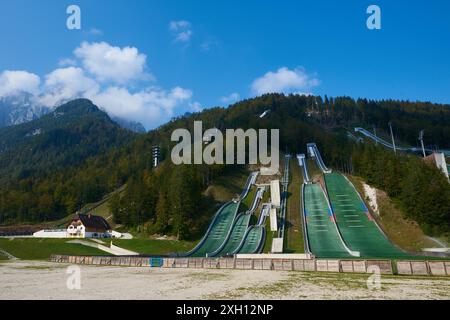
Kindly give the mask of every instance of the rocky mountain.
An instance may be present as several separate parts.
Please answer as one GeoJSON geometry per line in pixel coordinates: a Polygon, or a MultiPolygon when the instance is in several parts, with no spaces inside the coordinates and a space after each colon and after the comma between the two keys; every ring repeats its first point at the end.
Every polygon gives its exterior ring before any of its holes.
{"type": "Polygon", "coordinates": [[[36,119],[49,112],[50,110],[36,102],[34,98],[31,94],[25,93],[19,93],[13,96],[1,97],[0,100],[0,128],[8,126],[16,125],[31,121],[36,119]]]}
{"type": "Polygon", "coordinates": [[[138,133],[145,133],[146,131],[145,127],[139,122],[133,121],[128,120],[117,117],[112,117],[112,120],[116,122],[120,126],[125,129],[127,129],[133,132],[138,133]]]}
{"type": "MultiPolygon", "coordinates": [[[[49,108],[42,105],[37,101],[36,97],[28,93],[21,92],[14,95],[4,97],[0,97],[0,128],[23,124],[37,119],[53,111],[53,108],[49,108]]],[[[113,121],[123,128],[138,133],[143,133],[147,131],[141,123],[124,119],[117,117],[112,117],[113,121]]]]}

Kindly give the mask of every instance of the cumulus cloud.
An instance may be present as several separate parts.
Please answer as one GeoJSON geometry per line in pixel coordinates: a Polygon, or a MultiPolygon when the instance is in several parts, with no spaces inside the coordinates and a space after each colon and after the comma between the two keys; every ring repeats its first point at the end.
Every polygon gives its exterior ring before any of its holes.
{"type": "Polygon", "coordinates": [[[201,112],[203,109],[202,105],[198,102],[191,102],[193,103],[189,103],[189,105],[190,111],[195,112],[201,112]]]}
{"type": "Polygon", "coordinates": [[[239,100],[240,98],[240,94],[238,93],[231,93],[230,95],[221,97],[220,100],[222,103],[227,104],[235,102],[239,100]]]}
{"type": "Polygon", "coordinates": [[[77,61],[75,59],[69,58],[64,58],[59,60],[58,64],[60,67],[75,66],[77,65],[77,61]]]}
{"type": "Polygon", "coordinates": [[[91,28],[90,30],[89,28],[88,34],[95,36],[101,36],[103,35],[103,31],[97,28],[91,28]]]}
{"type": "Polygon", "coordinates": [[[12,71],[8,70],[0,73],[0,97],[2,97],[17,94],[15,93],[26,92],[32,94],[39,94],[40,77],[32,73],[25,71],[12,71]]]}
{"type": "Polygon", "coordinates": [[[153,80],[146,71],[146,55],[139,52],[137,48],[130,47],[118,48],[104,42],[100,43],[91,43],[83,42],[74,52],[75,56],[59,60],[59,68],[52,71],[45,76],[42,84],[39,76],[25,71],[5,71],[0,74],[0,97],[20,92],[32,93],[37,104],[47,107],[52,108],[76,98],[86,98],[91,100],[98,106],[106,111],[109,115],[140,122],[148,129],[154,128],[166,122],[175,116],[186,112],[199,111],[203,108],[200,103],[192,101],[193,91],[177,86],[171,89],[163,89],[152,84],[153,80]],[[135,80],[143,80],[137,84],[135,80]]]}
{"type": "Polygon", "coordinates": [[[208,40],[203,42],[200,46],[200,48],[204,51],[210,51],[220,46],[219,41],[212,39],[213,40],[208,40]]]}
{"type": "Polygon", "coordinates": [[[169,29],[175,37],[174,41],[179,42],[186,43],[190,41],[192,36],[193,36],[192,26],[190,22],[188,21],[183,20],[179,21],[171,21],[169,24],[169,29]]]}
{"type": "Polygon", "coordinates": [[[57,69],[47,75],[44,87],[44,94],[39,97],[39,101],[44,105],[49,107],[53,107],[66,101],[76,98],[93,96],[99,91],[99,85],[94,80],[86,76],[82,68],[69,67],[67,68],[63,68],[57,69]]]}
{"type": "Polygon", "coordinates": [[[104,109],[111,115],[129,120],[139,121],[149,128],[154,127],[162,123],[171,119],[174,115],[174,108],[182,109],[191,106],[188,102],[193,96],[192,91],[180,87],[176,87],[168,91],[157,87],[152,87],[145,90],[132,93],[127,88],[119,87],[109,87],[104,91],[92,97],[93,102],[104,109]]]}
{"type": "Polygon", "coordinates": [[[81,60],[84,69],[93,75],[100,82],[112,81],[118,84],[124,84],[136,80],[149,80],[153,77],[146,72],[146,55],[139,52],[138,48],[132,47],[125,47],[123,48],[112,46],[106,42],[94,43],[83,42],[74,52],[76,57],[81,60]]]}
{"type": "Polygon", "coordinates": [[[274,72],[270,71],[263,76],[254,80],[251,86],[252,93],[259,95],[267,93],[290,93],[315,87],[319,85],[320,81],[314,75],[310,75],[302,68],[298,68],[291,70],[285,67],[283,67],[274,72]]]}

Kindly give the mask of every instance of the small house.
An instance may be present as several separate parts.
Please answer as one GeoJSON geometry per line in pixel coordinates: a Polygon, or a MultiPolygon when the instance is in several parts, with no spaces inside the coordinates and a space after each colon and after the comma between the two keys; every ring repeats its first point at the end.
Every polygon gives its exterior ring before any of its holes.
{"type": "Polygon", "coordinates": [[[112,229],[106,220],[102,217],[89,214],[77,214],[70,223],[67,228],[67,237],[72,238],[107,238],[111,237],[112,229]]]}

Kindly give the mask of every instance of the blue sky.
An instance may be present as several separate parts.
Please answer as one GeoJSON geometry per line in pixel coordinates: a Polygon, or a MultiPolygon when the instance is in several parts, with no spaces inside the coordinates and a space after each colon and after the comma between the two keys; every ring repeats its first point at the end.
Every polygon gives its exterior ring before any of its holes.
{"type": "Polygon", "coordinates": [[[159,125],[173,116],[189,111],[230,103],[237,99],[248,98],[267,91],[294,92],[374,98],[391,98],[450,103],[450,1],[373,1],[353,0],[344,1],[190,0],[67,1],[57,0],[5,0],[0,2],[0,35],[3,43],[0,55],[0,97],[16,89],[32,91],[42,103],[49,106],[71,96],[83,95],[91,98],[112,114],[135,120],[140,120],[149,128],[159,125]],[[66,7],[76,3],[81,9],[82,30],[78,31],[66,29],[66,7]],[[366,8],[373,3],[382,9],[382,30],[369,30],[366,26],[366,8]],[[104,54],[111,54],[124,64],[101,62],[104,54]]]}

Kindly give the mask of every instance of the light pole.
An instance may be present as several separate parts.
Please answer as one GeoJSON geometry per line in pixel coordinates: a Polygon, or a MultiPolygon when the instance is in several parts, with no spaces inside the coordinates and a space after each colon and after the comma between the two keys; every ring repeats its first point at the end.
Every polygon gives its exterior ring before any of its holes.
{"type": "Polygon", "coordinates": [[[159,165],[160,155],[161,150],[159,146],[155,146],[152,148],[153,166],[153,167],[157,167],[159,165]]]}
{"type": "Polygon", "coordinates": [[[394,136],[392,126],[392,122],[389,122],[390,131],[392,140],[393,148],[394,148],[394,152],[396,155],[396,148],[394,136]]]}
{"type": "Polygon", "coordinates": [[[423,139],[424,135],[424,130],[421,130],[419,134],[419,139],[421,143],[422,150],[424,158],[426,158],[426,155],[424,145],[423,139]]]}

